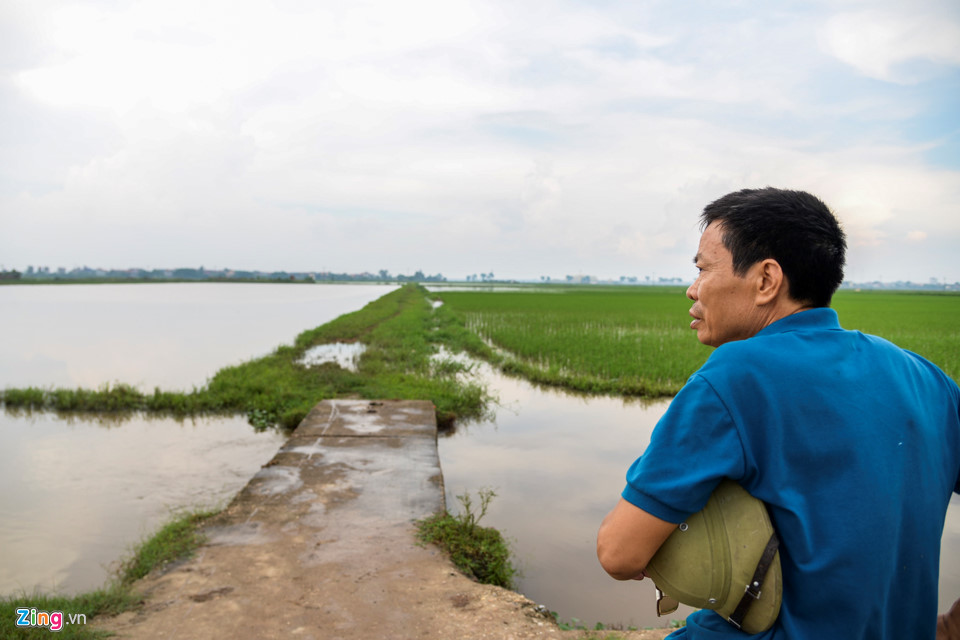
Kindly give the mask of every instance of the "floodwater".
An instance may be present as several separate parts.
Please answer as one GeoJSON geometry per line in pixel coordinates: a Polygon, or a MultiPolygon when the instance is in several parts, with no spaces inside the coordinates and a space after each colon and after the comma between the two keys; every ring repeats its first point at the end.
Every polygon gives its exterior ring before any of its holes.
{"type": "Polygon", "coordinates": [[[0,594],[39,590],[73,593],[102,587],[119,558],[128,554],[132,546],[158,529],[180,509],[224,506],[273,455],[286,439],[276,431],[256,433],[242,417],[189,420],[178,424],[175,420],[137,417],[122,423],[63,418],[50,413],[37,413],[27,417],[0,416],[0,476],[6,489],[0,497],[0,594]]]}
{"type": "Polygon", "coordinates": [[[499,528],[510,542],[516,564],[522,573],[515,587],[528,597],[558,613],[560,620],[568,622],[575,618],[592,628],[595,622],[640,626],[665,626],[670,618],[681,619],[693,609],[683,607],[669,618],[656,618],[654,588],[650,581],[617,582],[601,569],[595,554],[596,531],[603,517],[616,503],[623,488],[627,468],[648,444],[653,428],[666,409],[669,400],[625,402],[614,397],[584,397],[535,386],[523,380],[498,374],[485,365],[479,365],[480,375],[500,397],[494,421],[461,427],[438,441],[448,507],[452,512],[461,509],[457,496],[469,491],[477,504],[476,491],[484,487],[497,493],[482,524],[499,528]]]}
{"type": "Polygon", "coordinates": [[[332,363],[346,370],[357,371],[360,356],[366,351],[366,345],[362,343],[336,343],[317,345],[307,350],[298,362],[309,367],[327,363],[332,363]]]}
{"type": "MultiPolygon", "coordinates": [[[[242,417],[208,418],[182,421],[131,416],[121,420],[108,417],[64,417],[49,413],[0,413],[0,547],[0,595],[39,590],[72,593],[102,586],[116,562],[181,508],[209,508],[225,504],[278,450],[286,438],[276,431],[255,432],[242,417]]],[[[0,288],[0,387],[42,386],[95,387],[120,380],[142,388],[186,389],[202,385],[219,368],[269,353],[280,344],[291,343],[297,334],[361,307],[395,288],[372,285],[197,284],[4,286],[0,288]]]]}
{"type": "MultiPolygon", "coordinates": [[[[493,488],[497,493],[482,524],[498,528],[510,540],[516,561],[524,575],[517,581],[517,589],[533,600],[557,612],[564,622],[576,618],[590,628],[597,622],[627,626],[664,626],[672,619],[683,619],[692,609],[684,606],[666,618],[656,617],[654,588],[650,580],[617,582],[600,569],[595,553],[596,530],[605,515],[615,504],[624,485],[627,468],[646,447],[655,424],[664,413],[670,401],[631,402],[611,397],[584,397],[532,385],[526,381],[501,375],[485,365],[478,365],[477,376],[499,395],[501,405],[492,421],[462,427],[438,441],[448,507],[455,512],[460,506],[456,496],[470,491],[476,506],[478,488],[493,488]]],[[[960,595],[960,495],[953,494],[943,534],[940,567],[939,610],[944,613],[960,595]]]]}
{"type": "MultiPolygon", "coordinates": [[[[0,482],[8,489],[0,493],[0,593],[36,586],[74,591],[102,585],[108,565],[165,519],[173,508],[226,501],[275,453],[282,438],[276,433],[255,433],[242,418],[179,424],[172,421],[135,420],[118,424],[63,419],[44,413],[27,418],[0,414],[0,482]]],[[[625,402],[618,398],[568,395],[497,374],[481,364],[477,373],[501,399],[493,420],[465,425],[438,440],[449,508],[458,508],[457,495],[490,487],[498,493],[482,523],[499,528],[510,541],[522,573],[517,590],[559,614],[560,619],[662,627],[668,620],[656,618],[651,582],[615,582],[602,571],[595,558],[595,529],[619,497],[627,467],[643,450],[667,402],[625,402]]],[[[0,286],[0,332],[19,337],[0,344],[0,386],[97,385],[114,380],[179,389],[202,384],[216,369],[266,353],[303,331],[387,293],[390,287],[358,286],[289,285],[188,285],[0,286]],[[326,293],[337,298],[340,309],[321,311],[326,293]]],[[[960,595],[960,501],[955,495],[945,528],[941,564],[941,611],[960,595]]]]}
{"type": "Polygon", "coordinates": [[[0,286],[0,330],[5,338],[0,344],[0,386],[76,386],[93,387],[120,381],[151,391],[156,385],[168,391],[202,386],[218,369],[267,354],[281,344],[290,344],[299,333],[357,309],[397,288],[392,285],[341,285],[226,283],[159,283],[153,284],[37,285],[0,286]]]}

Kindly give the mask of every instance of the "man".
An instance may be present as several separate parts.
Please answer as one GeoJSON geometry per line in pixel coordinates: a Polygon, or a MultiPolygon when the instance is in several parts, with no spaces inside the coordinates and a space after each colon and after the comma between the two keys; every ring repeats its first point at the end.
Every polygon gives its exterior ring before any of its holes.
{"type": "MultiPolygon", "coordinates": [[[[653,432],[649,447],[629,469],[621,500],[605,518],[598,534],[598,556],[604,569],[618,580],[642,579],[647,562],[681,521],[703,508],[716,485],[729,477],[766,504],[780,540],[783,592],[779,618],[762,638],[933,639],[936,631],[940,539],[951,492],[960,492],[960,392],[955,382],[929,362],[882,339],[843,329],[829,303],[843,276],[845,237],[835,217],[820,200],[806,193],[768,188],[730,193],[704,208],[702,234],[695,262],[700,275],[686,293],[693,302],[691,326],[701,343],[717,348],[681,390],[653,432]]],[[[693,613],[672,638],[735,638],[744,635],[711,610],[693,613]]]]}

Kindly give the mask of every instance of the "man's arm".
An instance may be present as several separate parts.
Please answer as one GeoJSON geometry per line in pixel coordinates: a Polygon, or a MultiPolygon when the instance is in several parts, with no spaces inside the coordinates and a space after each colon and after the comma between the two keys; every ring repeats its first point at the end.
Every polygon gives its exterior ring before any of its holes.
{"type": "Polygon", "coordinates": [[[617,505],[604,519],[599,530],[597,540],[597,554],[602,567],[614,578],[620,580],[642,578],[642,573],[649,561],[677,526],[650,514],[621,498],[617,505]]]}

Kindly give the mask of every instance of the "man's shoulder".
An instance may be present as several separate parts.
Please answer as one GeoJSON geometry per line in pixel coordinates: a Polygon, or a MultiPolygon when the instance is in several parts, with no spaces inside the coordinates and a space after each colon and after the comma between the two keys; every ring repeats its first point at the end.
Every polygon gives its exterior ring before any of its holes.
{"type": "Polygon", "coordinates": [[[811,368],[815,371],[834,370],[844,366],[877,376],[881,371],[890,376],[904,376],[929,382],[937,381],[955,390],[959,386],[940,367],[923,356],[902,347],[885,338],[855,330],[847,330],[838,326],[833,328],[786,330],[760,333],[748,339],[729,342],[717,347],[697,373],[709,381],[722,380],[727,383],[722,386],[735,385],[737,379],[777,377],[792,378],[800,371],[811,368]]]}
{"type": "Polygon", "coordinates": [[[936,364],[922,355],[904,348],[885,338],[875,335],[857,331],[850,333],[855,333],[862,341],[866,349],[871,349],[882,358],[886,358],[892,361],[897,361],[910,366],[922,375],[926,375],[941,380],[949,386],[956,388],[957,383],[936,364]]]}

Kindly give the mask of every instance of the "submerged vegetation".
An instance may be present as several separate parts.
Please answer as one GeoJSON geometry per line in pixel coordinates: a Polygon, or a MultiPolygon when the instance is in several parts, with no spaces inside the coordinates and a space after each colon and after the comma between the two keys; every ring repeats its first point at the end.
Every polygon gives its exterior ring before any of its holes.
{"type": "Polygon", "coordinates": [[[200,529],[217,511],[193,511],[178,515],[151,537],[142,542],[119,567],[113,579],[100,589],[73,596],[22,593],[0,597],[0,639],[13,638],[47,638],[52,630],[58,633],[57,637],[81,640],[105,638],[107,634],[88,625],[95,616],[114,615],[137,608],[144,600],[133,588],[134,582],[154,570],[190,556],[204,539],[200,529]],[[18,618],[17,609],[31,609],[40,612],[58,612],[62,614],[62,629],[39,626],[31,627],[18,627],[14,623],[18,618]]]}
{"type": "Polygon", "coordinates": [[[435,404],[441,425],[460,417],[477,417],[484,413],[488,397],[482,385],[458,379],[455,368],[434,358],[438,343],[459,341],[467,330],[453,326],[441,328],[422,287],[410,284],[388,294],[358,310],[297,336],[293,344],[281,346],[271,354],[219,370],[204,387],[186,392],[156,390],[147,394],[127,384],[104,385],[98,389],[8,389],[2,392],[2,400],[9,409],[68,411],[72,412],[147,412],[177,416],[242,412],[255,427],[278,425],[292,430],[321,399],[349,396],[369,398],[429,399],[435,404]],[[301,362],[306,351],[320,344],[363,342],[367,348],[357,359],[356,372],[329,363],[310,367],[301,362]]]}

